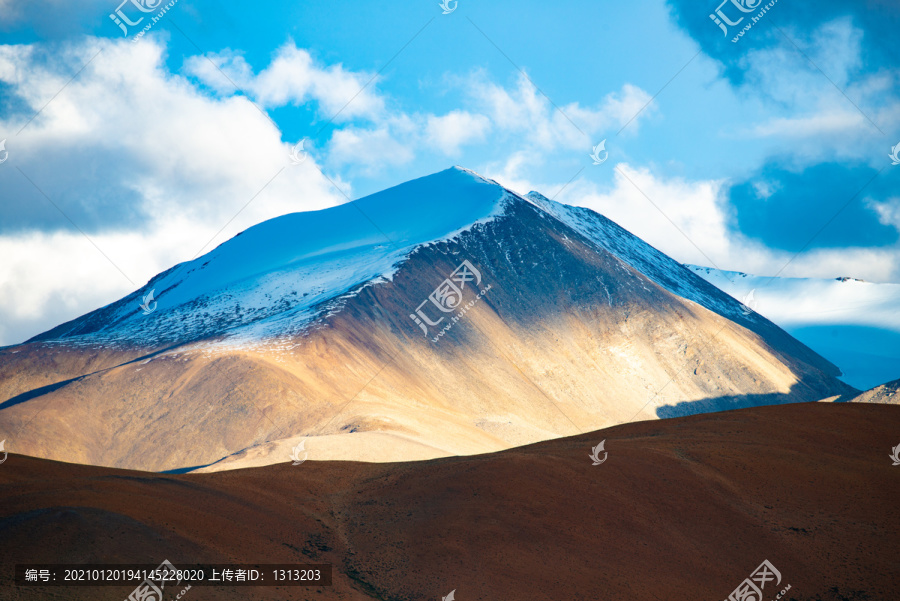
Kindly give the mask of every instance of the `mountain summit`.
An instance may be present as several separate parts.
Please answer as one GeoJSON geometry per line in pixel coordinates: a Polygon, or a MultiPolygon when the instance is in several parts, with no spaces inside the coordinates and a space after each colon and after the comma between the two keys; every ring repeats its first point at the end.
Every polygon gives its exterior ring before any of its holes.
{"type": "Polygon", "coordinates": [[[832,398],[856,392],[836,379],[837,368],[688,269],[594,211],[558,204],[534,192],[524,197],[470,171],[455,167],[331,209],[286,215],[252,227],[198,259],[172,267],[129,296],[0,353],[0,427],[17,433],[16,452],[70,461],[157,471],[213,464],[212,469],[288,461],[291,447],[303,440],[310,459],[404,460],[492,451],[630,421],[765,404],[832,398]]]}
{"type": "Polygon", "coordinates": [[[403,258],[418,247],[451,238],[502,213],[508,193],[496,183],[458,167],[402,184],[356,201],[318,211],[288,214],[250,227],[207,254],[159,274],[138,291],[110,305],[37,336],[30,341],[75,339],[96,343],[139,346],[170,345],[219,336],[261,339],[298,333],[320,314],[328,302],[352,293],[362,285],[390,279],[403,258]],[[149,315],[141,308],[142,299],[153,290],[156,306],[149,315]]]}

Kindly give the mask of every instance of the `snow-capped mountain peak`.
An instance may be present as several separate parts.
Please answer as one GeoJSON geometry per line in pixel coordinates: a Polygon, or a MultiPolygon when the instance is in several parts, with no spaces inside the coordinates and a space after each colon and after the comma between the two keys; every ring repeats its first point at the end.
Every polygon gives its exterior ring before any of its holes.
{"type": "Polygon", "coordinates": [[[525,205],[578,234],[599,250],[605,251],[668,291],[751,328],[764,321],[693,272],[608,219],[588,209],[560,204],[534,191],[524,197],[466,168],[454,167],[344,204],[319,211],[286,214],[251,227],[202,256],[170,268],[124,299],[46,332],[32,340],[64,339],[70,343],[148,347],[222,337],[241,346],[253,341],[289,338],[306,330],[315,319],[337,310],[341,303],[370,284],[391,280],[398,267],[418,248],[457,238],[476,227],[517,212],[510,207],[525,205]]]}
{"type": "Polygon", "coordinates": [[[233,334],[252,325],[255,335],[265,336],[277,333],[295,333],[323,310],[323,303],[347,294],[369,282],[390,278],[397,264],[416,247],[450,238],[500,215],[509,193],[500,185],[464,168],[454,167],[435,174],[416,179],[357,200],[323,210],[288,214],[252,226],[204,255],[167,270],[124,299],[40,335],[33,340],[64,338],[73,341],[152,345],[176,340],[184,341],[227,331],[233,334]],[[152,291],[156,305],[146,306],[142,301],[152,291]]]}
{"type": "Polygon", "coordinates": [[[467,170],[454,168],[327,210],[286,215],[254,226],[198,259],[173,267],[124,299],[42,335],[39,341],[0,353],[0,384],[5,386],[10,427],[31,432],[16,445],[45,454],[44,439],[68,440],[48,456],[78,448],[78,460],[157,470],[209,464],[241,451],[269,453],[266,441],[285,441],[301,434],[331,440],[345,453],[344,442],[369,431],[380,448],[437,456],[493,450],[627,421],[770,403],[831,399],[859,392],[836,380],[839,370],[760,315],[742,313],[742,304],[595,211],[558,204],[534,193],[525,198],[467,170]],[[37,399],[46,410],[40,428],[28,430],[37,399]],[[55,367],[48,380],[48,356],[55,367]]]}

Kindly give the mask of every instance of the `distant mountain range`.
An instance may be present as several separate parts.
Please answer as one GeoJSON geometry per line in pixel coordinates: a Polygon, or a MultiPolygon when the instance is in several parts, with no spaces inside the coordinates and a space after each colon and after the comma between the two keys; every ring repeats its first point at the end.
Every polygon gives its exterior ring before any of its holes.
{"type": "Polygon", "coordinates": [[[844,375],[841,379],[860,389],[867,389],[900,378],[900,284],[871,283],[848,277],[831,279],[793,278],[773,278],[688,265],[692,271],[734,297],[750,304],[752,308],[840,367],[844,375]]]}
{"type": "Polygon", "coordinates": [[[251,227],[200,258],[172,267],[127,297],[0,352],[0,427],[12,452],[81,463],[159,471],[203,467],[218,469],[287,461],[292,448],[312,459],[405,460],[494,451],[632,421],[767,404],[854,397],[860,392],[839,380],[839,369],[766,318],[601,215],[550,201],[536,192],[523,197],[466,169],[452,168],[331,209],[286,215],[251,227]]]}

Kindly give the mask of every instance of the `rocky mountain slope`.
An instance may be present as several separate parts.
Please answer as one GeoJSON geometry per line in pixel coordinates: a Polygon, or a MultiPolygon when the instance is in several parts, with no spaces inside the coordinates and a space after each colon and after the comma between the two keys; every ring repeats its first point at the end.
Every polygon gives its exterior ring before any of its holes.
{"type": "Polygon", "coordinates": [[[164,272],[132,295],[0,353],[0,428],[13,452],[81,463],[166,471],[215,464],[212,469],[281,462],[300,440],[312,459],[402,460],[494,451],[630,421],[758,405],[851,396],[859,392],[837,380],[838,369],[761,316],[600,215],[554,203],[534,193],[525,198],[471,172],[456,167],[323,212],[289,214],[250,228],[202,257],[164,272]]]}
{"type": "Polygon", "coordinates": [[[847,277],[839,277],[831,279],[767,277],[738,272],[722,271],[713,268],[688,265],[689,269],[735,298],[746,301],[755,310],[840,367],[843,373],[842,380],[860,389],[867,389],[900,377],[900,284],[867,282],[847,277]]]}
{"type": "Polygon", "coordinates": [[[887,404],[900,404],[900,380],[895,380],[869,390],[852,399],[852,402],[874,403],[887,404]]]}

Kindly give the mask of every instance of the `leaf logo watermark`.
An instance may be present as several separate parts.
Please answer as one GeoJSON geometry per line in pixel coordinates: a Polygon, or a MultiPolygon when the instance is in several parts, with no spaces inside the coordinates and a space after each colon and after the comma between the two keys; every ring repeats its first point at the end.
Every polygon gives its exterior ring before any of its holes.
{"type": "MultiPolygon", "coordinates": [[[[892,448],[892,455],[889,455],[893,462],[893,466],[897,466],[900,465],[900,444],[896,447],[892,448]]],[[[2,443],[0,443],[0,450],[2,450],[2,443]]]]}
{"type": "Polygon", "coordinates": [[[308,454],[305,449],[305,445],[306,439],[302,439],[292,450],[290,457],[293,462],[292,465],[296,466],[302,464],[308,458],[308,454]]]}
{"type": "Polygon", "coordinates": [[[455,590],[457,589],[453,589],[447,596],[442,596],[442,601],[454,601],[455,597],[455,590]]]}
{"type": "Polygon", "coordinates": [[[741,309],[744,316],[748,316],[752,313],[756,312],[758,306],[758,302],[755,297],[755,289],[752,289],[749,293],[744,296],[741,301],[741,309]]]}
{"type": "Polygon", "coordinates": [[[0,464],[4,463],[8,457],[8,453],[6,452],[4,446],[6,441],[5,439],[2,441],[0,441],[0,450],[3,454],[3,458],[4,459],[0,460],[0,464]]]}
{"type": "Polygon", "coordinates": [[[151,0],[124,0],[114,12],[109,15],[110,19],[121,29],[127,38],[128,32],[126,25],[131,26],[136,26],[145,18],[142,16],[135,21],[131,21],[124,13],[122,9],[129,2],[140,11],[144,13],[149,13],[155,11],[157,7],[161,4],[162,0],[157,0],[154,2],[151,0]]]}
{"type": "Polygon", "coordinates": [[[291,153],[289,155],[292,164],[297,165],[301,164],[305,161],[308,155],[304,150],[304,145],[306,140],[301,140],[299,143],[292,147],[291,153]]]}
{"type": "Polygon", "coordinates": [[[140,305],[144,315],[148,315],[154,311],[157,307],[157,303],[154,298],[155,289],[152,289],[148,294],[142,297],[142,302],[140,305]]]}
{"type": "Polygon", "coordinates": [[[3,139],[0,143],[0,158],[0,164],[1,164],[7,161],[9,154],[5,147],[6,139],[3,139]]]}
{"type": "Polygon", "coordinates": [[[597,145],[592,148],[592,153],[589,155],[592,160],[594,165],[599,165],[605,162],[608,158],[609,154],[605,148],[606,138],[597,145]],[[603,157],[601,159],[600,155],[601,151],[603,153],[603,157]]]}
{"type": "MultiPolygon", "coordinates": [[[[900,154],[900,143],[892,147],[890,156],[888,157],[892,159],[892,165],[900,165],[900,156],[897,155],[900,154]]],[[[2,148],[2,145],[0,145],[0,148],[2,148]]]]}
{"type": "Polygon", "coordinates": [[[446,15],[451,13],[455,11],[458,5],[458,0],[443,0],[439,6],[444,10],[442,14],[446,15]]]}
{"type": "Polygon", "coordinates": [[[599,465],[606,461],[608,457],[608,452],[605,451],[604,447],[605,443],[605,439],[596,446],[592,448],[592,452],[589,456],[593,462],[593,466],[599,465]],[[599,454],[603,451],[603,458],[601,459],[599,458],[599,454]]]}
{"type": "Polygon", "coordinates": [[[726,38],[728,33],[725,23],[729,26],[735,26],[742,22],[744,18],[742,15],[737,21],[731,21],[723,12],[722,7],[731,2],[736,8],[744,13],[753,12],[760,4],[762,0],[757,0],[755,2],[744,0],[724,0],[717,8],[714,13],[710,14],[710,17],[723,31],[726,38]]]}

